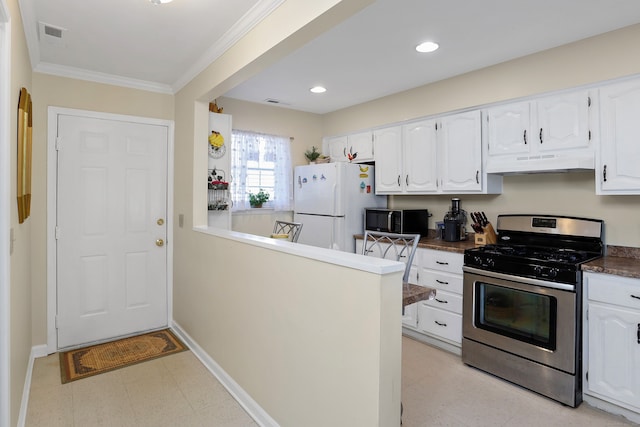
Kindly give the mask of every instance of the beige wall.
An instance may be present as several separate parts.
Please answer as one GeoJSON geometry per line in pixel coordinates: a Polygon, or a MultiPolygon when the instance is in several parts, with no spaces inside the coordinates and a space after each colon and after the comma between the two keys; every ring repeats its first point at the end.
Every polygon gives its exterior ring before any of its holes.
{"type": "Polygon", "coordinates": [[[52,106],[127,115],[172,120],[174,113],[174,96],[60,77],[39,73],[33,73],[34,102],[33,107],[34,126],[33,135],[33,180],[32,225],[32,244],[31,253],[33,326],[31,341],[34,345],[47,343],[47,306],[46,258],[47,214],[46,207],[47,194],[47,129],[48,107],[52,106]]]}
{"type": "Polygon", "coordinates": [[[36,208],[32,205],[31,209],[32,215],[22,224],[18,223],[16,182],[17,146],[14,139],[17,134],[17,111],[20,89],[24,86],[33,96],[31,67],[17,0],[8,0],[8,4],[11,16],[11,42],[12,46],[11,63],[11,80],[10,84],[11,98],[11,152],[11,196],[9,201],[2,201],[11,205],[11,226],[14,231],[15,241],[10,263],[10,417],[11,425],[16,425],[18,419],[21,401],[32,344],[31,337],[31,314],[32,266],[29,261],[32,248],[33,213],[36,208]]]}
{"type": "MultiPolygon", "coordinates": [[[[590,84],[633,74],[640,73],[640,24],[624,29],[477,71],[325,115],[324,120],[324,135],[328,136],[440,113],[561,89],[590,84]]],[[[605,221],[607,245],[640,246],[640,222],[637,217],[640,207],[640,196],[595,196],[595,173],[571,173],[567,174],[536,174],[505,177],[503,195],[462,195],[462,208],[468,211],[484,210],[493,222],[499,213],[538,213],[572,215],[599,218],[605,221]]],[[[428,208],[435,214],[429,227],[434,228],[434,222],[442,219],[448,209],[452,195],[443,196],[390,196],[390,205],[394,207],[417,208],[428,208]]]]}

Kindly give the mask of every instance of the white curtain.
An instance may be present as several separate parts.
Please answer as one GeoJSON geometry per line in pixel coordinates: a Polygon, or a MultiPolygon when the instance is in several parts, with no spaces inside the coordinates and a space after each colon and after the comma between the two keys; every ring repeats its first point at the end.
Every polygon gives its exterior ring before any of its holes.
{"type": "Polygon", "coordinates": [[[247,178],[252,172],[247,166],[250,161],[261,161],[262,166],[266,165],[273,168],[273,192],[266,206],[278,211],[291,210],[293,194],[290,138],[279,136],[263,134],[249,131],[232,130],[231,193],[234,211],[250,209],[248,197],[247,178]]]}

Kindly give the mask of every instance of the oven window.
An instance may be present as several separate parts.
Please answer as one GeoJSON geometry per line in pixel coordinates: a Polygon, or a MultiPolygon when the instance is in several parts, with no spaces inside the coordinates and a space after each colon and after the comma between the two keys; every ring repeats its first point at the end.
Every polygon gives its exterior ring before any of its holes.
{"type": "Polygon", "coordinates": [[[556,347],[556,335],[557,301],[552,296],[518,290],[481,282],[475,282],[475,323],[476,327],[554,351],[556,347]]]}

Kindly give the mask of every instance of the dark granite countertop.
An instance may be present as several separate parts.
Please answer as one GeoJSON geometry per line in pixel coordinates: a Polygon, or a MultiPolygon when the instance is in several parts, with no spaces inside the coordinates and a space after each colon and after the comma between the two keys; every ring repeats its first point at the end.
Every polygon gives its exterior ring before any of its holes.
{"type": "Polygon", "coordinates": [[[403,307],[414,303],[419,301],[433,299],[437,293],[435,289],[417,285],[409,283],[403,283],[403,307]]]}
{"type": "Polygon", "coordinates": [[[596,260],[586,263],[582,265],[582,270],[587,271],[614,275],[632,278],[640,278],[640,248],[625,247],[617,246],[607,246],[607,255],[596,260]]]}
{"type": "MultiPolygon", "coordinates": [[[[475,235],[472,233],[467,234],[467,240],[455,242],[448,242],[441,239],[435,239],[435,230],[428,230],[430,231],[427,237],[422,237],[418,245],[421,248],[438,250],[463,254],[466,249],[475,247],[475,235]]],[[[353,236],[357,239],[363,239],[365,235],[361,234],[353,236]]]]}

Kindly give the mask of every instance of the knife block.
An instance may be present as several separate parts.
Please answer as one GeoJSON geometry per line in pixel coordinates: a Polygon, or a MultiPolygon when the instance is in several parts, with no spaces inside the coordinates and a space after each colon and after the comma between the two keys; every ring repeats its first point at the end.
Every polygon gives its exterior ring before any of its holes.
{"type": "Polygon", "coordinates": [[[497,242],[497,236],[490,222],[484,228],[484,233],[475,233],[475,245],[479,245],[494,244],[497,242]]]}

